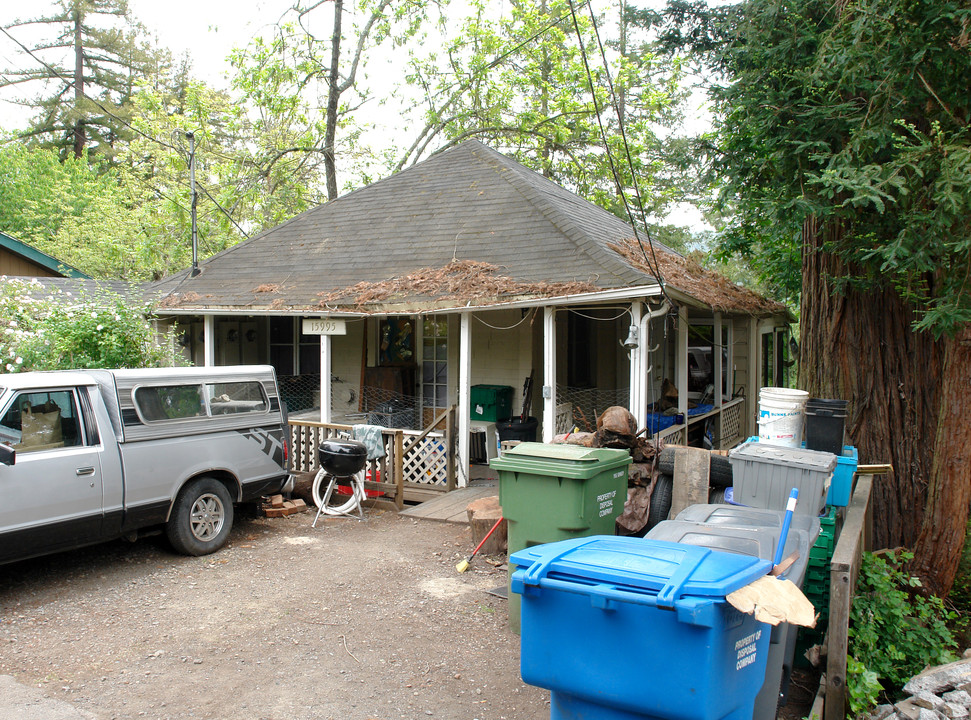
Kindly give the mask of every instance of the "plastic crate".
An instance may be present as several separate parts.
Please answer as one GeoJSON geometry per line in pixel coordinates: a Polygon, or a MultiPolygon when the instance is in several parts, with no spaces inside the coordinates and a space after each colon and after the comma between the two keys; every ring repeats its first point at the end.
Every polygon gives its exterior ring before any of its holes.
{"type": "Polygon", "coordinates": [[[801,515],[818,515],[823,511],[831,477],[837,461],[833,454],[754,442],[748,442],[731,451],[729,456],[733,473],[733,498],[736,503],[751,506],[785,511],[791,488],[798,488],[799,495],[795,513],[801,515]]]}
{"type": "Polygon", "coordinates": [[[827,505],[844,507],[848,504],[851,494],[855,474],[858,463],[858,450],[852,446],[844,446],[842,454],[838,456],[826,502],[827,505]]]}
{"type": "Polygon", "coordinates": [[[508,386],[492,385],[473,385],[471,389],[470,397],[471,403],[470,418],[476,420],[493,422],[508,419],[511,415],[513,388],[508,386]]]}

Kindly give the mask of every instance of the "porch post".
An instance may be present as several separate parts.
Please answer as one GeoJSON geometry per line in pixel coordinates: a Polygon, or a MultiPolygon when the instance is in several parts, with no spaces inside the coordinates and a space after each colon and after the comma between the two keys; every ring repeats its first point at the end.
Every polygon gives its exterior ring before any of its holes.
{"type": "Polygon", "coordinates": [[[759,434],[757,425],[759,392],[761,387],[761,344],[757,318],[750,318],[748,322],[749,331],[748,380],[746,391],[748,410],[746,417],[746,437],[759,434]]]}
{"type": "Polygon", "coordinates": [[[678,310],[677,350],[676,354],[678,401],[678,412],[684,418],[685,428],[687,428],[688,392],[688,311],[686,305],[681,305],[678,310]]]}
{"type": "Polygon", "coordinates": [[[542,389],[543,403],[543,416],[542,420],[543,430],[542,438],[544,443],[552,442],[556,429],[555,425],[556,411],[556,308],[547,306],[544,310],[544,384],[542,389]]]}
{"type": "Polygon", "coordinates": [[[332,348],[331,335],[319,335],[320,341],[320,423],[332,423],[332,388],[330,380],[332,373],[332,348]]]}
{"type": "Polygon", "coordinates": [[[457,480],[459,488],[467,486],[470,468],[470,431],[471,427],[470,404],[471,370],[471,313],[465,312],[460,315],[459,377],[458,400],[458,456],[456,465],[459,471],[457,480]]]}
{"type": "Polygon", "coordinates": [[[646,412],[646,395],[645,390],[647,381],[645,363],[647,352],[646,324],[642,317],[642,306],[640,302],[634,302],[631,306],[631,325],[638,329],[638,346],[629,350],[630,364],[630,377],[629,386],[630,390],[629,409],[636,419],[638,429],[645,427],[647,423],[646,412]]]}
{"type": "Polygon", "coordinates": [[[725,370],[723,366],[723,355],[722,351],[723,347],[723,324],[721,312],[715,312],[714,317],[712,359],[714,370],[714,404],[716,408],[720,408],[724,401],[722,389],[725,370]]]}
{"type": "Polygon", "coordinates": [[[204,316],[204,367],[213,367],[215,363],[215,319],[213,314],[208,314],[204,316]]]}

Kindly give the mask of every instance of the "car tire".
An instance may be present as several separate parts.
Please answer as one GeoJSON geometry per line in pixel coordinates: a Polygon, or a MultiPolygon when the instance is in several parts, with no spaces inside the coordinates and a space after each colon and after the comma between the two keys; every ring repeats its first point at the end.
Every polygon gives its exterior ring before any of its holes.
{"type": "Polygon", "coordinates": [[[232,500],[226,487],[214,478],[206,476],[190,482],[179,492],[166,527],[167,538],[176,551],[185,555],[198,556],[209,554],[221,549],[227,542],[233,524],[234,512],[232,500]]]}
{"type": "Polygon", "coordinates": [[[733,474],[731,462],[728,457],[713,452],[710,459],[709,480],[709,486],[723,489],[733,485],[733,474]]]}
{"type": "Polygon", "coordinates": [[[670,475],[660,474],[654,486],[651,496],[646,527],[650,530],[660,522],[666,520],[671,509],[673,494],[673,479],[670,475]]]}
{"type": "Polygon", "coordinates": [[[658,457],[657,466],[659,471],[663,474],[673,476],[674,472],[676,450],[676,446],[666,446],[661,451],[658,457]]]}

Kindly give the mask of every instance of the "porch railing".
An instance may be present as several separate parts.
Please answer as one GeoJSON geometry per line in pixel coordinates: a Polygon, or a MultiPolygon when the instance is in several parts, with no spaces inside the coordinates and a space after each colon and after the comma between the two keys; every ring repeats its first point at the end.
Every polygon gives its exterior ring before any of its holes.
{"type": "Polygon", "coordinates": [[[739,397],[724,403],[720,408],[715,408],[708,412],[696,415],[689,415],[687,424],[678,424],[660,431],[654,435],[656,440],[662,440],[666,443],[684,445],[688,443],[689,430],[692,426],[713,421],[714,446],[718,449],[724,449],[733,447],[743,440],[742,414],[745,397],[739,397]]]}
{"type": "MultiPolygon", "coordinates": [[[[384,492],[400,511],[406,501],[422,501],[437,493],[446,492],[455,488],[455,406],[441,414],[428,428],[421,432],[389,428],[382,431],[385,454],[383,458],[367,461],[365,489],[384,492]],[[435,431],[436,427],[444,427],[444,431],[435,431]]],[[[315,474],[319,470],[318,449],[322,441],[343,435],[350,437],[353,431],[352,425],[291,419],[291,472],[315,474]]]]}

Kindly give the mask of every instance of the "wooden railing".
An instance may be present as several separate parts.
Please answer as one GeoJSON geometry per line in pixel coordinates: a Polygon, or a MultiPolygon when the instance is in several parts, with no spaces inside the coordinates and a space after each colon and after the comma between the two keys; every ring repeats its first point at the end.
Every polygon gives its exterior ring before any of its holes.
{"type": "Polygon", "coordinates": [[[688,415],[688,424],[678,424],[660,431],[654,437],[669,444],[687,445],[688,439],[688,430],[691,426],[708,421],[713,418],[715,422],[715,444],[718,449],[725,449],[733,447],[744,439],[742,428],[742,414],[745,397],[739,397],[726,402],[706,413],[695,415],[688,415]]]}
{"type": "Polygon", "coordinates": [[[830,598],[824,714],[824,720],[844,720],[846,713],[846,685],[849,617],[851,604],[860,568],[863,552],[872,548],[872,512],[870,500],[873,475],[858,475],[853,495],[846,509],[842,529],[832,557],[830,573],[830,598]]]}
{"type": "MultiPolygon", "coordinates": [[[[368,461],[365,489],[383,491],[400,511],[406,501],[424,501],[437,494],[454,489],[456,485],[455,453],[455,406],[440,414],[428,428],[421,432],[388,428],[381,433],[385,452],[384,458],[368,461]],[[441,426],[445,428],[443,432],[432,430],[441,426]]],[[[291,472],[315,474],[319,468],[317,451],[323,440],[338,437],[352,437],[353,425],[328,423],[291,419],[291,472]]]]}

